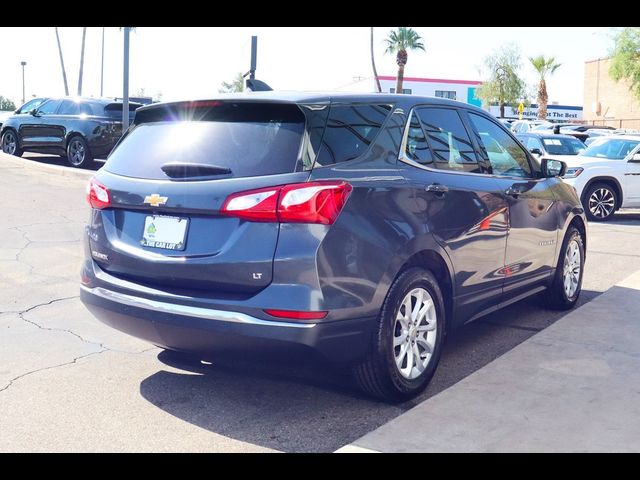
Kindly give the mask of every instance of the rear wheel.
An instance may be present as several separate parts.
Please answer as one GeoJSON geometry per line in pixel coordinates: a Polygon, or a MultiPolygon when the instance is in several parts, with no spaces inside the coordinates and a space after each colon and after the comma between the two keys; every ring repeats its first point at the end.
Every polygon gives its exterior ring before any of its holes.
{"type": "Polygon", "coordinates": [[[584,206],[587,217],[590,221],[608,221],[613,217],[618,203],[618,195],[617,190],[607,183],[594,183],[587,191],[584,198],[584,206]]]}
{"type": "Polygon", "coordinates": [[[16,132],[13,130],[6,130],[2,136],[1,142],[2,146],[2,151],[7,154],[16,156],[20,157],[23,153],[23,151],[19,146],[18,138],[16,132]]]}
{"type": "Polygon", "coordinates": [[[567,310],[575,306],[579,297],[581,291],[585,257],[584,242],[581,233],[575,227],[571,226],[568,230],[564,240],[553,281],[545,293],[545,302],[548,307],[559,310],[567,310]]]}
{"type": "Polygon", "coordinates": [[[86,141],[80,136],[74,136],[68,141],[67,148],[67,161],[73,166],[79,168],[85,168],[93,165],[93,157],[86,141]]]}
{"type": "Polygon", "coordinates": [[[429,271],[419,268],[412,268],[401,273],[391,286],[379,315],[377,333],[372,341],[371,351],[363,362],[353,367],[355,378],[360,387],[368,394],[385,400],[396,401],[408,400],[424,390],[435,372],[439,360],[445,325],[445,311],[441,291],[435,278],[429,271]]]}

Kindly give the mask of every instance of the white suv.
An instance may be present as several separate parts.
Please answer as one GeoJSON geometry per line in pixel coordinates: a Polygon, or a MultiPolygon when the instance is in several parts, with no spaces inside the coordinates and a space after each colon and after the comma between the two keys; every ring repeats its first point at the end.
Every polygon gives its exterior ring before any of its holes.
{"type": "Polygon", "coordinates": [[[618,135],[614,135],[595,139],[579,156],[562,158],[567,165],[567,170],[563,178],[568,183],[574,186],[582,202],[588,219],[594,221],[605,221],[610,219],[618,208],[629,208],[640,207],[640,136],[618,135]]]}

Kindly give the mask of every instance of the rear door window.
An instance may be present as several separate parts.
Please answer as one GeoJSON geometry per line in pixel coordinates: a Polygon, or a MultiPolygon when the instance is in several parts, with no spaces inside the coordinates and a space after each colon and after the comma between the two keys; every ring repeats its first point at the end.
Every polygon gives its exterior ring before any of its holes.
{"type": "Polygon", "coordinates": [[[297,105],[287,104],[236,102],[211,102],[202,107],[174,106],[160,107],[142,112],[135,126],[111,154],[104,168],[111,173],[138,178],[169,179],[162,167],[172,163],[220,167],[221,178],[262,176],[295,172],[300,155],[305,123],[305,116],[297,105]]]}
{"type": "Polygon", "coordinates": [[[316,166],[324,166],[344,162],[358,157],[367,151],[370,145],[374,141],[391,109],[391,105],[332,105],[330,111],[318,157],[316,161],[316,166]]]}
{"type": "Polygon", "coordinates": [[[80,113],[79,104],[71,100],[64,100],[61,105],[58,111],[58,115],[77,115],[80,113]]]}
{"type": "Polygon", "coordinates": [[[437,169],[471,173],[483,173],[469,136],[457,111],[449,108],[438,108],[424,107],[417,110],[419,118],[435,161],[434,165],[437,169]]]}

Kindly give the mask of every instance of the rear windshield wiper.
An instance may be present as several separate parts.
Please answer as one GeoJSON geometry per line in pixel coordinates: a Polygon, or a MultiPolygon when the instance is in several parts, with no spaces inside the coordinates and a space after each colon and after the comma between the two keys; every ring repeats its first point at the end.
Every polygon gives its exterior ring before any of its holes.
{"type": "Polygon", "coordinates": [[[172,178],[179,178],[198,177],[219,175],[223,175],[232,173],[230,168],[215,165],[198,163],[176,162],[171,162],[162,165],[161,170],[168,176],[172,178]]]}

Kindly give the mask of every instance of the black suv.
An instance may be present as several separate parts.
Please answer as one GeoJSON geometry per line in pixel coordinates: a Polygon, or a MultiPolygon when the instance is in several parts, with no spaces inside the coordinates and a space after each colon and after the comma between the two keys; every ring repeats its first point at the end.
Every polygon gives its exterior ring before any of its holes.
{"type": "MultiPolygon", "coordinates": [[[[86,167],[92,165],[94,158],[106,158],[122,134],[122,103],[107,99],[81,98],[52,98],[43,101],[30,111],[25,108],[37,99],[27,103],[13,115],[7,118],[2,125],[0,133],[2,152],[20,157],[26,151],[65,156],[70,164],[75,167],[86,167]]],[[[129,103],[130,115],[132,119],[136,109],[141,104],[129,103]]]]}
{"type": "Polygon", "coordinates": [[[407,95],[284,94],[273,92],[226,96],[211,100],[157,104],[138,109],[134,124],[87,187],[87,198],[93,210],[86,232],[81,297],[86,306],[103,322],[164,348],[209,361],[229,351],[236,355],[263,349],[313,349],[333,361],[350,365],[357,381],[367,393],[386,399],[407,399],[424,389],[435,371],[447,331],[541,291],[547,307],[571,309],[580,295],[586,243],[586,221],[574,189],[559,179],[566,167],[559,160],[536,160],[498,120],[479,108],[448,100],[407,95]]]}

